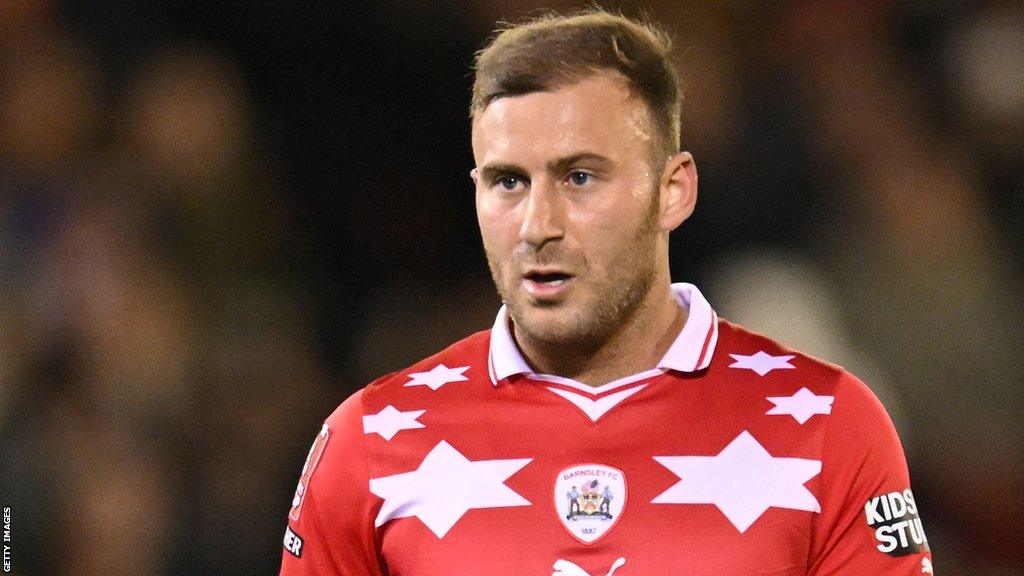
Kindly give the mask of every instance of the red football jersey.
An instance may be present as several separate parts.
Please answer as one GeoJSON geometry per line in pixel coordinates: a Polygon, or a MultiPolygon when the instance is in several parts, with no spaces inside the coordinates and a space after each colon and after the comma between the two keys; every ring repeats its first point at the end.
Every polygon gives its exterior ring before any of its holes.
{"type": "Polygon", "coordinates": [[[595,388],[558,376],[533,374],[510,336],[507,312],[503,307],[492,329],[473,335],[407,369],[382,377],[348,399],[327,419],[309,454],[289,515],[281,575],[539,576],[746,575],[916,575],[932,573],[930,553],[914,500],[901,444],[885,409],[863,383],[840,368],[809,357],[718,318],[694,285],[674,284],[676,298],[690,312],[681,332],[657,368],[595,388]]]}

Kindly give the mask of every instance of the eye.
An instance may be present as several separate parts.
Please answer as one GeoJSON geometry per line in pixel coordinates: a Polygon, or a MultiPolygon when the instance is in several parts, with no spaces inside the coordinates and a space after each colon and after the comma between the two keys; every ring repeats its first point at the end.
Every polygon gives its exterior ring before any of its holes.
{"type": "Polygon", "coordinates": [[[496,183],[504,189],[510,191],[514,190],[518,185],[522,181],[517,176],[502,176],[497,179],[496,183]]]}
{"type": "Polygon", "coordinates": [[[580,186],[586,185],[593,178],[591,174],[581,171],[577,170],[573,171],[569,174],[569,180],[573,185],[580,186]]]}

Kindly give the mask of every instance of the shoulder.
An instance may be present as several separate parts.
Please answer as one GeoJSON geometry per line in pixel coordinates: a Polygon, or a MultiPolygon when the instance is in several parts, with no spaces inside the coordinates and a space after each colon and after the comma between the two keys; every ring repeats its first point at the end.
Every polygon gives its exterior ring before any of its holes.
{"type": "Polygon", "coordinates": [[[388,405],[397,397],[416,390],[435,392],[450,384],[481,378],[487,379],[487,368],[490,337],[490,330],[484,330],[473,334],[452,344],[440,351],[399,370],[384,375],[371,382],[344,401],[326,420],[332,427],[350,424],[364,415],[367,407],[388,405]]]}
{"type": "Polygon", "coordinates": [[[785,388],[791,388],[795,392],[805,387],[815,394],[827,396],[832,400],[832,420],[836,420],[844,426],[865,421],[883,421],[889,425],[889,419],[884,407],[867,383],[841,366],[790,347],[771,338],[724,319],[719,319],[719,339],[713,363],[723,369],[728,369],[733,379],[747,379],[761,383],[769,379],[785,388]]]}
{"type": "Polygon", "coordinates": [[[842,367],[788,346],[769,337],[719,317],[718,322],[718,341],[713,359],[713,363],[730,368],[737,369],[739,373],[753,374],[757,378],[763,378],[771,375],[777,378],[811,380],[821,385],[836,386],[848,372],[842,367]]]}
{"type": "MultiPolygon", "coordinates": [[[[314,443],[303,472],[307,481],[315,468],[321,471],[316,475],[332,478],[327,484],[341,486],[333,480],[340,478],[366,478],[372,466],[370,458],[374,444],[366,439],[367,435],[379,436],[384,442],[404,427],[394,425],[405,417],[415,421],[416,411],[420,404],[417,394],[431,394],[451,383],[468,381],[471,375],[475,380],[487,380],[486,364],[490,332],[483,330],[453,344],[441,351],[400,370],[382,376],[349,396],[325,419],[324,424],[314,443]]],[[[322,492],[338,491],[331,488],[321,488],[322,492]]]]}

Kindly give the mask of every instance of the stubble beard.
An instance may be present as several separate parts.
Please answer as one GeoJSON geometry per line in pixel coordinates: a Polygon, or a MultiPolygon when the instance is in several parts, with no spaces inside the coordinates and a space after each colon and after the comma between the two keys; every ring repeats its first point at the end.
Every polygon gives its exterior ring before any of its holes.
{"type": "MultiPolygon", "coordinates": [[[[555,325],[532,321],[528,312],[515,297],[520,278],[516,276],[503,280],[497,259],[485,251],[492,278],[502,300],[507,306],[517,330],[534,343],[552,351],[566,350],[574,355],[589,355],[608,343],[637,313],[653,286],[656,275],[656,246],[658,206],[658,196],[654,194],[653,202],[641,225],[626,246],[622,247],[616,256],[607,266],[608,276],[602,279],[588,279],[590,286],[590,302],[584,303],[585,308],[573,310],[571,316],[555,325]]],[[[587,263],[583,261],[583,270],[587,270],[587,263]]],[[[577,277],[573,282],[583,282],[577,277]]]]}

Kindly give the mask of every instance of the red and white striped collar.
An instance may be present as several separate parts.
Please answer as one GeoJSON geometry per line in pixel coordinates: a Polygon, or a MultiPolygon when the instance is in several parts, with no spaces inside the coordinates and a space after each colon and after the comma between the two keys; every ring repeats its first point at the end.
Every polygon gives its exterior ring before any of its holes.
{"type": "MultiPolygon", "coordinates": [[[[689,309],[688,317],[681,331],[655,368],[663,372],[669,369],[684,372],[694,372],[706,368],[710,363],[718,337],[717,315],[696,286],[688,283],[675,283],[670,286],[679,305],[689,309]]],[[[535,374],[524,359],[510,332],[507,306],[503,305],[499,311],[491,331],[488,359],[489,375],[493,385],[511,376],[519,374],[547,379],[563,379],[559,377],[535,374]]],[[[649,377],[652,370],[616,381],[620,385],[623,380],[633,381],[640,377],[649,377]]]]}

